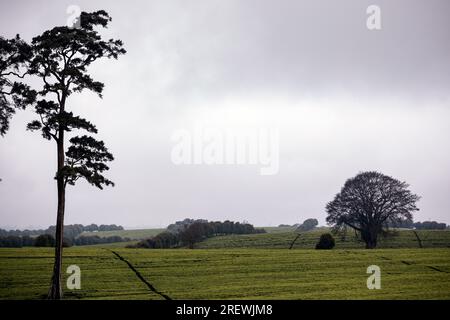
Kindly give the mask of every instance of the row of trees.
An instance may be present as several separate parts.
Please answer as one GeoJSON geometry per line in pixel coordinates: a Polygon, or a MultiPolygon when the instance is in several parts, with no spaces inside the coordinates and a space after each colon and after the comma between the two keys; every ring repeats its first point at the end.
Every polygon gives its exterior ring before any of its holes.
{"type": "Polygon", "coordinates": [[[189,248],[193,248],[195,243],[199,242],[214,236],[232,234],[246,234],[265,233],[265,229],[256,229],[252,224],[228,221],[220,222],[209,222],[205,220],[194,220],[186,219],[185,222],[189,220],[190,223],[178,224],[171,225],[168,231],[163,232],[151,238],[140,241],[139,243],[130,247],[149,248],[170,248],[182,246],[188,246],[189,248]],[[184,225],[181,228],[180,225],[184,225]]]}
{"type": "Polygon", "coordinates": [[[0,236],[0,247],[17,247],[34,246],[35,240],[35,239],[29,236],[0,236]]]}
{"type": "Polygon", "coordinates": [[[166,229],[171,232],[174,233],[179,233],[190,225],[197,222],[200,223],[206,223],[209,221],[205,219],[195,219],[187,218],[185,219],[180,221],[176,221],[175,223],[169,225],[166,229]]]}
{"type": "Polygon", "coordinates": [[[413,227],[418,230],[443,230],[449,227],[447,225],[446,223],[441,223],[434,221],[425,221],[423,222],[419,222],[413,223],[413,227]]]}
{"type": "MultiPolygon", "coordinates": [[[[445,223],[440,223],[436,221],[415,222],[411,219],[402,219],[400,220],[391,222],[384,226],[387,228],[402,228],[422,230],[444,230],[450,227],[445,223]]],[[[317,227],[318,223],[317,219],[310,218],[305,220],[302,224],[296,224],[292,226],[284,224],[278,226],[281,227],[296,227],[296,232],[304,232],[308,231],[313,230],[317,227]]]]}
{"type": "Polygon", "coordinates": [[[103,244],[107,243],[126,242],[131,240],[131,239],[124,237],[126,238],[119,237],[121,236],[116,236],[100,237],[96,235],[92,236],[81,236],[75,239],[74,238],[73,245],[79,246],[88,245],[103,244]]]}
{"type": "Polygon", "coordinates": [[[432,221],[414,222],[413,220],[405,219],[406,220],[402,220],[395,223],[391,223],[390,222],[389,227],[394,228],[405,228],[409,229],[426,230],[443,230],[449,227],[446,223],[440,223],[436,221],[432,221]]]}
{"type": "MultiPolygon", "coordinates": [[[[0,237],[0,247],[16,247],[16,248],[33,246],[40,247],[55,247],[55,236],[48,234],[42,234],[36,237],[24,236],[4,236],[0,237]]],[[[69,247],[74,245],[78,246],[111,243],[129,241],[131,240],[128,238],[123,238],[119,236],[100,237],[98,236],[81,236],[75,239],[65,238],[63,240],[63,247],[69,247]]]]}
{"type": "MultiPolygon", "coordinates": [[[[123,226],[113,224],[109,225],[103,225],[91,224],[85,226],[81,224],[75,224],[71,225],[64,225],[64,237],[69,239],[73,239],[77,237],[84,232],[109,231],[113,231],[124,230],[123,226]]],[[[0,229],[0,237],[16,236],[21,237],[32,236],[36,236],[44,234],[49,234],[54,236],[56,232],[56,226],[51,226],[47,229],[27,230],[9,230],[0,229]]]]}

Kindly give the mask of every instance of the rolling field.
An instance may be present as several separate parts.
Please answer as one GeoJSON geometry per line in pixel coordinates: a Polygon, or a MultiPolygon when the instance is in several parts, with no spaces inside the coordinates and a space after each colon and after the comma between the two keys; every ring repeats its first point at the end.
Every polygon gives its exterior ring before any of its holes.
{"type": "MultiPolygon", "coordinates": [[[[232,248],[289,248],[292,242],[296,237],[297,233],[284,231],[274,232],[273,231],[263,234],[230,235],[213,237],[196,244],[194,248],[207,249],[232,248]]],[[[411,230],[399,230],[395,236],[384,238],[380,237],[378,247],[381,248],[419,248],[419,244],[414,234],[411,230]]],[[[446,230],[419,230],[417,232],[421,240],[424,248],[450,248],[450,231],[446,230]]],[[[329,232],[326,228],[316,230],[303,233],[297,240],[294,245],[293,249],[314,249],[316,244],[322,233],[329,232]]],[[[336,245],[335,249],[341,249],[364,248],[364,243],[357,241],[350,233],[345,239],[335,235],[336,245]]]]}
{"type": "MultiPolygon", "coordinates": [[[[154,228],[152,229],[136,229],[124,230],[108,231],[88,232],[84,232],[79,236],[92,236],[96,235],[100,237],[119,236],[126,238],[130,238],[132,240],[139,240],[151,237],[156,235],[166,230],[165,228],[154,228]]],[[[296,229],[293,227],[258,227],[265,229],[269,233],[293,232],[296,229]]]]}
{"type": "MultiPolygon", "coordinates": [[[[161,250],[87,247],[72,247],[64,250],[64,270],[68,265],[75,264],[81,268],[81,290],[65,290],[65,299],[163,299],[167,296],[173,299],[398,299],[450,299],[450,248],[422,249],[381,249],[373,250],[345,249],[328,251],[271,249],[210,249],[206,250],[172,249],[161,250]],[[381,268],[381,290],[368,290],[366,286],[366,268],[374,264],[381,268]]],[[[0,299],[37,299],[45,297],[49,285],[53,258],[53,250],[44,248],[24,248],[16,249],[2,248],[0,252],[0,299]]]]}
{"type": "MultiPolygon", "coordinates": [[[[211,238],[196,244],[194,248],[205,249],[234,248],[259,248],[276,249],[288,248],[297,235],[292,227],[263,227],[268,232],[264,234],[232,235],[220,236],[211,238]]],[[[92,247],[124,247],[130,244],[134,244],[139,240],[151,237],[167,229],[162,228],[160,229],[143,229],[112,231],[92,232],[85,232],[80,235],[85,236],[89,236],[96,235],[100,237],[117,236],[129,238],[133,241],[127,242],[95,245],[92,247]]],[[[399,230],[396,236],[384,239],[380,237],[379,248],[419,248],[419,244],[414,234],[411,230],[399,230]]],[[[417,232],[423,243],[423,248],[450,247],[450,230],[419,230],[417,232]]],[[[323,227],[308,232],[302,233],[302,236],[295,242],[294,249],[313,249],[319,238],[322,233],[329,232],[329,228],[323,227]]],[[[336,249],[364,248],[364,244],[356,240],[350,233],[345,240],[335,235],[336,245],[336,249]]]]}

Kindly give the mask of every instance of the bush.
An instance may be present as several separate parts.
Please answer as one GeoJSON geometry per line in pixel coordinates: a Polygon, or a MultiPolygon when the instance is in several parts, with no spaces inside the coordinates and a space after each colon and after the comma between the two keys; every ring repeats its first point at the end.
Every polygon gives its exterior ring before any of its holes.
{"type": "Polygon", "coordinates": [[[311,219],[306,219],[301,225],[297,227],[296,232],[304,232],[309,231],[315,229],[318,224],[318,221],[319,220],[310,218],[311,219]]]}
{"type": "Polygon", "coordinates": [[[21,247],[23,246],[23,242],[21,237],[17,236],[9,236],[5,237],[0,237],[0,247],[21,247]]]}
{"type": "Polygon", "coordinates": [[[330,249],[334,248],[335,244],[335,241],[333,237],[330,233],[324,233],[326,234],[322,234],[320,238],[318,243],[317,243],[315,248],[318,249],[330,249]]]}
{"type": "Polygon", "coordinates": [[[63,247],[71,247],[73,246],[73,242],[72,238],[68,238],[64,237],[63,240],[63,247]]]}
{"type": "Polygon", "coordinates": [[[35,239],[34,246],[39,247],[54,247],[55,245],[55,240],[53,236],[48,234],[43,234],[45,235],[40,235],[35,239]]]}
{"type": "Polygon", "coordinates": [[[75,239],[74,239],[72,244],[77,246],[92,245],[111,243],[130,241],[130,239],[128,238],[123,238],[119,236],[100,237],[96,235],[92,236],[80,236],[75,239]]]}

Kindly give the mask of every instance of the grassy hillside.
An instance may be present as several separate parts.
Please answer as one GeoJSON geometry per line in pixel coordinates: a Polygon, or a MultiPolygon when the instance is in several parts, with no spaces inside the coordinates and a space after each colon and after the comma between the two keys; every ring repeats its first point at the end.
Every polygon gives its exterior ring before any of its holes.
{"type": "Polygon", "coordinates": [[[291,232],[295,231],[296,228],[294,227],[261,227],[257,229],[262,229],[266,230],[267,233],[278,233],[287,232],[291,232]]]}
{"type": "MultiPolygon", "coordinates": [[[[230,235],[214,237],[208,239],[195,245],[195,248],[204,249],[233,248],[268,248],[287,249],[295,238],[297,234],[294,228],[286,227],[263,227],[268,232],[264,234],[234,235],[230,235]]],[[[94,245],[97,247],[104,247],[108,248],[117,247],[124,247],[129,244],[133,244],[139,240],[152,237],[166,229],[145,229],[114,231],[96,232],[85,232],[81,235],[97,235],[101,237],[106,237],[116,235],[129,238],[133,241],[128,242],[94,245]]],[[[419,244],[414,234],[411,230],[399,230],[394,236],[379,239],[379,248],[419,248],[419,244]]],[[[450,230],[419,230],[417,232],[423,243],[424,248],[443,247],[450,247],[450,230]]],[[[295,242],[294,249],[313,249],[321,234],[330,231],[328,228],[322,227],[313,231],[302,233],[301,237],[295,242]]],[[[350,234],[344,239],[335,235],[336,245],[336,249],[342,248],[346,249],[353,248],[364,248],[364,243],[359,242],[350,234]]]]}
{"type": "MultiPolygon", "coordinates": [[[[274,232],[272,231],[265,234],[235,235],[220,236],[211,238],[197,244],[195,248],[213,249],[218,248],[288,248],[297,235],[295,232],[274,232]]],[[[379,238],[379,248],[418,248],[419,244],[414,234],[411,230],[399,230],[395,236],[386,238],[379,238]]],[[[422,240],[424,248],[437,247],[450,247],[450,230],[425,230],[423,231],[417,231],[422,240]]],[[[325,228],[304,233],[295,243],[294,248],[313,249],[321,234],[330,231],[325,228]]],[[[345,240],[335,235],[336,245],[336,249],[343,248],[364,248],[364,243],[358,242],[350,233],[345,240]]]]}
{"type": "MultiPolygon", "coordinates": [[[[182,249],[149,250],[145,249],[112,249],[132,265],[159,293],[153,291],[139,279],[131,268],[110,250],[90,247],[71,247],[64,251],[64,271],[68,265],[75,264],[81,268],[81,290],[65,290],[65,298],[70,299],[163,299],[162,293],[173,299],[450,299],[450,249],[388,249],[366,250],[333,250],[329,251],[307,250],[263,249],[259,250],[249,249],[194,250],[182,249]],[[381,268],[381,290],[367,290],[367,267],[374,264],[381,268]]],[[[34,299],[44,297],[48,289],[53,259],[53,250],[49,248],[31,248],[11,249],[1,248],[0,253],[0,299],[34,299]]],[[[63,273],[66,280],[67,274],[63,273]]]]}
{"type": "Polygon", "coordinates": [[[110,231],[88,232],[84,232],[80,235],[83,236],[92,236],[96,235],[100,237],[119,236],[125,238],[129,238],[132,240],[138,240],[151,237],[154,236],[159,233],[163,232],[166,228],[156,228],[154,229],[144,229],[126,230],[110,231]]]}

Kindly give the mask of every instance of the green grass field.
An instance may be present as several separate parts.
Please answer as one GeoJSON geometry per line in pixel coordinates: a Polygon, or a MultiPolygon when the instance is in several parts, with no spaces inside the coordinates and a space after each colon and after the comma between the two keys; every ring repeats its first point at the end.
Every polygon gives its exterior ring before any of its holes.
{"type": "MultiPolygon", "coordinates": [[[[112,249],[125,259],[158,291],[175,299],[450,299],[450,248],[418,249],[382,249],[372,250],[350,249],[337,249],[328,251],[273,249],[196,249],[165,249],[161,250],[87,247],[66,248],[64,252],[64,270],[68,265],[75,264],[81,268],[81,290],[65,290],[65,299],[164,299],[161,295],[150,290],[123,261],[113,254],[112,249]],[[366,286],[366,268],[374,264],[381,268],[381,290],[368,290],[366,286]]],[[[53,257],[53,250],[44,248],[1,248],[0,253],[0,299],[37,299],[45,297],[50,280],[53,257]]]]}
{"type": "MultiPolygon", "coordinates": [[[[285,230],[275,231],[271,231],[264,234],[232,235],[213,237],[196,244],[195,248],[209,249],[228,248],[289,248],[292,242],[296,237],[296,233],[291,231],[286,232],[285,230]]],[[[400,230],[393,236],[379,239],[379,248],[419,248],[419,244],[414,234],[411,230],[400,230]]],[[[435,248],[439,247],[450,248],[450,231],[446,230],[425,230],[417,232],[422,241],[423,248],[435,248]]],[[[326,228],[320,228],[320,229],[303,233],[294,244],[294,249],[314,249],[316,244],[322,233],[330,231],[326,228]]],[[[339,236],[335,236],[336,244],[336,249],[364,248],[364,243],[357,241],[353,235],[349,234],[344,240],[339,236]]]]}
{"type": "MultiPolygon", "coordinates": [[[[232,235],[213,237],[195,245],[196,248],[210,249],[227,248],[288,248],[296,236],[295,228],[289,227],[263,227],[268,232],[264,234],[238,235],[232,235]]],[[[96,235],[101,237],[116,236],[129,238],[133,241],[127,242],[97,245],[94,247],[124,247],[127,245],[136,243],[139,240],[154,236],[166,229],[161,228],[159,229],[141,229],[116,231],[86,232],[81,234],[89,236],[96,235]]],[[[379,248],[419,248],[419,244],[414,234],[411,230],[399,230],[395,236],[384,239],[380,238],[379,248]]],[[[450,230],[428,230],[426,231],[417,231],[423,243],[424,248],[446,247],[450,247],[450,230]]],[[[317,241],[322,233],[329,232],[329,228],[323,227],[303,234],[295,243],[294,249],[313,249],[317,241]]],[[[345,240],[336,235],[336,248],[363,248],[364,244],[358,241],[349,233],[345,240]]]]}

